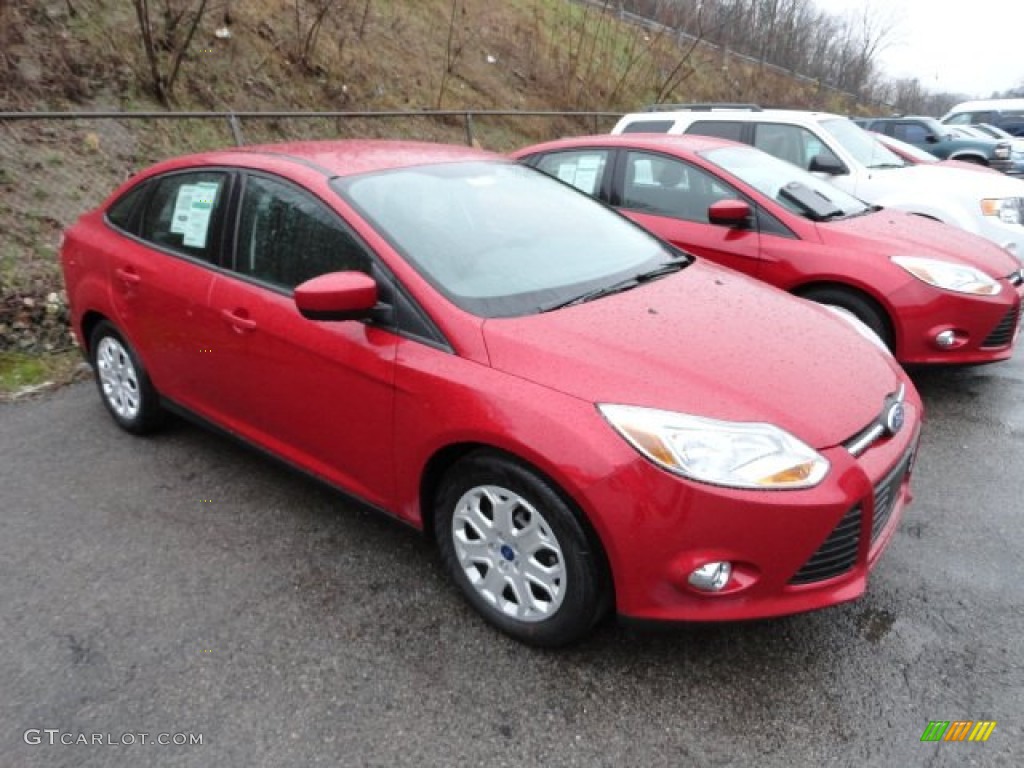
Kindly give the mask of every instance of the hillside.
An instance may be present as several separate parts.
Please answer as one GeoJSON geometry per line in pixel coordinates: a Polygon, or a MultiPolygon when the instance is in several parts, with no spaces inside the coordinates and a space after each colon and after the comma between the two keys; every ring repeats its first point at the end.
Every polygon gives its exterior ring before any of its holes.
{"type": "MultiPolygon", "coordinates": [[[[0,111],[307,110],[381,111],[445,109],[627,112],[651,101],[746,101],[846,109],[818,89],[733,60],[715,49],[682,45],[669,34],[628,24],[596,7],[557,0],[309,0],[148,0],[152,60],[133,4],[122,0],[0,0],[0,111]]],[[[67,350],[66,311],[55,256],[60,231],[81,212],[96,204],[133,170],[170,154],[233,143],[234,137],[226,120],[0,120],[0,226],[7,235],[0,247],[0,385],[15,353],[34,353],[67,350]]],[[[376,136],[464,142],[463,119],[415,117],[379,119],[283,119],[243,121],[245,142],[304,137],[376,136]]],[[[484,147],[500,151],[555,135],[608,130],[609,119],[476,117],[473,138],[484,147]]]]}

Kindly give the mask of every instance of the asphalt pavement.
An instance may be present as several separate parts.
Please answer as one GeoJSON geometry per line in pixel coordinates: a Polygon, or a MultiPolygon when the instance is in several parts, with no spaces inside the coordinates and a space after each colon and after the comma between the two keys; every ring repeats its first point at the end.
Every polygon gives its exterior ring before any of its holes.
{"type": "Polygon", "coordinates": [[[913,374],[927,406],[927,419],[913,485],[916,497],[862,599],[852,604],[773,621],[641,631],[608,623],[586,642],[566,651],[537,651],[508,640],[480,621],[446,580],[431,546],[411,529],[351,505],[330,490],[234,442],[178,420],[153,438],[134,438],[114,427],[89,380],[0,410],[0,768],[145,766],[489,766],[1021,766],[1024,762],[1024,587],[1021,477],[1024,472],[1024,362],[1017,360],[985,367],[913,374]],[[996,721],[987,743],[920,741],[932,720],[996,721]]]}

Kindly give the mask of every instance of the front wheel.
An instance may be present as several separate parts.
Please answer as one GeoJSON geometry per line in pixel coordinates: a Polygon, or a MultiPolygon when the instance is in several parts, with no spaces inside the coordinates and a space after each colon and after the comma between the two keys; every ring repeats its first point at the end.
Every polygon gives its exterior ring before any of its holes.
{"type": "Polygon", "coordinates": [[[135,352],[118,331],[108,321],[101,321],[91,333],[90,347],[92,362],[101,399],[117,424],[127,431],[137,434],[149,432],[159,426],[163,415],[157,394],[144,368],[135,352]]]}
{"type": "Polygon", "coordinates": [[[876,335],[890,352],[895,353],[894,337],[889,320],[883,309],[867,297],[847,289],[827,287],[813,289],[799,295],[804,298],[821,304],[833,306],[851,313],[876,335]]]}
{"type": "Polygon", "coordinates": [[[444,565],[473,607],[500,630],[531,645],[554,647],[574,642],[588,633],[605,612],[600,561],[579,519],[545,478],[521,464],[491,452],[480,452],[463,459],[446,474],[436,498],[435,533],[444,565]]]}

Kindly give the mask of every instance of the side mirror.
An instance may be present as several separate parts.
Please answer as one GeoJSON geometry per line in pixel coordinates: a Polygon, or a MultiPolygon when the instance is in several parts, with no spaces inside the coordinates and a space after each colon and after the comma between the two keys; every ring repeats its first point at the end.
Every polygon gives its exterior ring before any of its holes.
{"type": "Polygon", "coordinates": [[[951,133],[944,136],[933,134],[928,134],[925,138],[927,143],[935,144],[941,142],[942,140],[952,138],[951,133]]]}
{"type": "Polygon", "coordinates": [[[366,273],[355,271],[329,273],[313,278],[297,286],[294,291],[294,301],[301,315],[308,319],[318,321],[339,321],[365,319],[372,315],[378,299],[378,289],[375,281],[366,273]]]}
{"type": "Polygon", "coordinates": [[[840,161],[832,155],[821,153],[812,157],[808,170],[812,172],[818,172],[830,175],[843,175],[847,173],[846,169],[840,161]]]}
{"type": "Polygon", "coordinates": [[[708,219],[711,224],[737,228],[748,226],[752,218],[752,209],[746,201],[738,199],[724,199],[711,204],[708,209],[708,219]]]}

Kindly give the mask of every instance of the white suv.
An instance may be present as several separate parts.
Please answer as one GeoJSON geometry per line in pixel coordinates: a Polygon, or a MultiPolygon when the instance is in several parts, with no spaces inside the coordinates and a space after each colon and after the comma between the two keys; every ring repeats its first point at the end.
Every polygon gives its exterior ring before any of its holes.
{"type": "Polygon", "coordinates": [[[934,165],[909,165],[849,119],[836,114],[791,110],[763,110],[755,105],[665,105],[652,110],[623,116],[611,133],[655,133],[708,135],[744,142],[824,177],[843,190],[871,204],[900,209],[957,226],[990,239],[1024,262],[1024,181],[1000,175],[934,165]]]}

